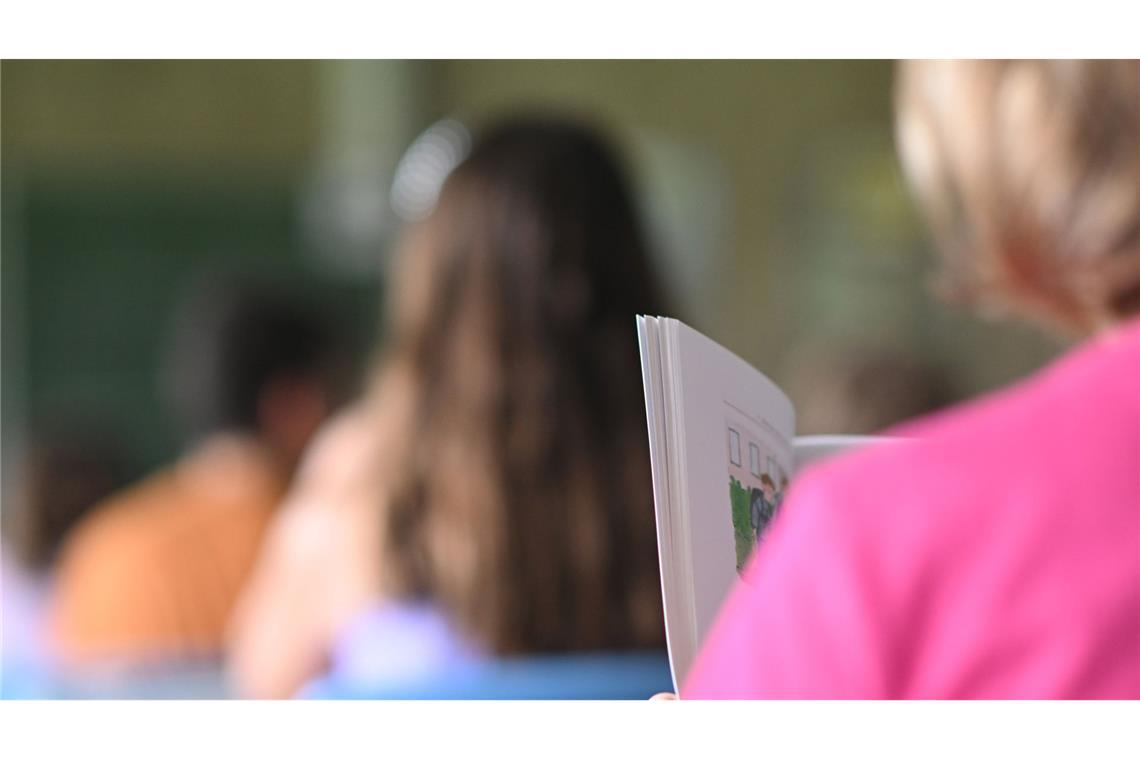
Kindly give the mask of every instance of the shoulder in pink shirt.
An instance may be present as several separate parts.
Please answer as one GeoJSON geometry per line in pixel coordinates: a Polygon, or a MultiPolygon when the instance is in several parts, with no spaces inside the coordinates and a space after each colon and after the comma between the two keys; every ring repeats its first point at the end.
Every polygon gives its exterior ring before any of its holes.
{"type": "Polygon", "coordinates": [[[1140,698],[1140,319],[1078,349],[1034,377],[1001,392],[895,431],[916,441],[873,448],[820,466],[797,480],[776,524],[725,604],[681,693],[690,698],[1140,698]]]}

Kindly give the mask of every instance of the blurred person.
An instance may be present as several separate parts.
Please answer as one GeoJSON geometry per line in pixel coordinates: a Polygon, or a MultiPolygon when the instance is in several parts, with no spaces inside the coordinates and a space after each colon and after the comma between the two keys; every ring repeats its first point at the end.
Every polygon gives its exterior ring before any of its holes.
{"type": "Polygon", "coordinates": [[[12,519],[9,537],[23,565],[35,575],[49,575],[64,540],[71,530],[94,505],[123,486],[126,481],[126,465],[121,449],[109,432],[87,421],[57,420],[33,435],[21,468],[20,491],[12,519]]]}
{"type": "Polygon", "coordinates": [[[320,436],[276,525],[236,621],[231,670],[239,692],[260,697],[287,697],[328,668],[347,677],[386,683],[435,674],[472,659],[539,653],[660,648],[664,642],[650,473],[634,315],[664,310],[627,183],[608,147],[589,128],[558,120],[524,119],[500,123],[484,135],[444,184],[437,205],[427,219],[407,231],[391,286],[390,336],[367,400],[320,436]]]}
{"type": "Polygon", "coordinates": [[[730,595],[681,692],[687,698],[1140,698],[1140,63],[1112,61],[904,62],[897,73],[897,122],[902,158],[944,253],[950,290],[992,310],[998,308],[1084,338],[1084,343],[1046,369],[1003,390],[897,429],[914,442],[870,449],[820,466],[797,481],[764,546],[730,595]]]}
{"type": "Polygon", "coordinates": [[[52,660],[43,641],[43,613],[46,596],[44,580],[32,574],[14,555],[6,543],[0,549],[0,626],[3,630],[0,639],[0,699],[36,698],[48,690],[54,671],[52,660]]]}
{"type": "Polygon", "coordinates": [[[15,504],[5,504],[2,589],[3,597],[3,656],[7,673],[18,667],[47,676],[54,666],[51,650],[46,641],[45,616],[52,589],[55,563],[60,548],[71,529],[93,506],[123,485],[125,468],[118,448],[105,431],[98,431],[87,422],[57,420],[33,435],[17,469],[18,490],[13,494],[15,504]]]}
{"type": "Polygon", "coordinates": [[[176,462],[99,504],[76,528],[61,550],[52,609],[52,634],[64,660],[81,669],[98,666],[132,667],[161,661],[210,659],[219,656],[230,612],[252,566],[265,529],[286,490],[302,451],[335,402],[333,347],[328,326],[306,308],[279,293],[242,281],[208,280],[192,290],[177,314],[163,379],[170,399],[191,441],[188,451],[176,462]]]}
{"type": "Polygon", "coordinates": [[[946,406],[951,399],[947,377],[939,368],[890,350],[864,346],[853,348],[827,347],[797,350],[790,363],[787,384],[795,404],[797,433],[804,435],[829,434],[871,434],[946,406]]]}

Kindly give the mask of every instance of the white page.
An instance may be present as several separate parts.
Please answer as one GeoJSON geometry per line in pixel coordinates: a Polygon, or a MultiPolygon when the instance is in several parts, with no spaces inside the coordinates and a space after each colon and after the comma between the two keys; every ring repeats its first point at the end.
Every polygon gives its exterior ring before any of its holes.
{"type": "Polygon", "coordinates": [[[849,449],[885,439],[862,436],[812,436],[793,439],[795,414],[789,399],[761,373],[719,345],[674,319],[637,317],[647,415],[667,639],[675,688],[681,685],[726,596],[752,551],[762,550],[765,528],[781,507],[788,478],[810,464],[849,449]]]}
{"type": "MultiPolygon", "coordinates": [[[[691,615],[692,600],[687,595],[690,586],[685,579],[685,570],[677,567],[677,561],[680,555],[676,547],[672,528],[668,445],[666,435],[664,384],[661,351],[661,337],[657,318],[638,315],[637,320],[649,438],[663,607],[666,624],[666,634],[669,651],[690,651],[694,648],[687,625],[680,621],[691,615]]],[[[671,657],[670,661],[675,685],[678,675],[671,657]]]]}
{"type": "Polygon", "coordinates": [[[812,435],[796,437],[794,445],[795,465],[795,474],[798,475],[803,469],[823,460],[858,447],[897,440],[880,436],[856,435],[812,435]]]}
{"type": "MultiPolygon", "coordinates": [[[[705,638],[726,595],[755,544],[757,527],[761,543],[765,526],[779,504],[795,466],[792,447],[795,429],[794,408],[785,394],[765,376],[726,349],[680,322],[667,320],[676,350],[674,372],[678,378],[678,448],[683,450],[678,475],[683,516],[673,529],[682,535],[692,589],[692,644],[695,648],[705,638]],[[765,506],[754,516],[750,498],[744,515],[740,514],[739,503],[734,523],[733,480],[737,489],[765,506]]],[[[695,651],[676,664],[679,680],[683,680],[695,651]]]]}

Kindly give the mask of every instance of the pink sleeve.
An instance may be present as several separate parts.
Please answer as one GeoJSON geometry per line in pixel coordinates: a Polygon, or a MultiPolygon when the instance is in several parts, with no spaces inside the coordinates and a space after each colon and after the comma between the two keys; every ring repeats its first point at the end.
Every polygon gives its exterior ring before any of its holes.
{"type": "Polygon", "coordinates": [[[795,486],[776,524],[757,550],[723,607],[682,690],[683,698],[879,698],[887,696],[887,675],[883,669],[881,620],[876,619],[871,569],[859,559],[855,536],[857,522],[827,489],[827,479],[809,477],[795,486]]]}

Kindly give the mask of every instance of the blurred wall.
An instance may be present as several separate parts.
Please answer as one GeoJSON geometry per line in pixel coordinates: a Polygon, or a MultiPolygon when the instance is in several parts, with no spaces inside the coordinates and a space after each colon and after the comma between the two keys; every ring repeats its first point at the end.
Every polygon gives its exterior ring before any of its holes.
{"type": "Polygon", "coordinates": [[[314,63],[293,61],[4,61],[3,66],[3,116],[5,157],[45,169],[67,172],[126,171],[185,172],[195,174],[254,172],[280,176],[302,169],[318,137],[319,73],[314,63]]]}
{"type": "Polygon", "coordinates": [[[304,190],[323,140],[325,113],[320,96],[327,87],[319,64],[307,62],[63,61],[4,61],[2,68],[4,414],[6,453],[15,452],[9,419],[32,429],[73,420],[121,438],[137,476],[175,455],[181,442],[160,395],[157,376],[174,300],[195,277],[216,268],[265,277],[329,307],[352,334],[347,340],[362,350],[378,324],[378,279],[338,277],[310,253],[302,225],[304,190]]]}

